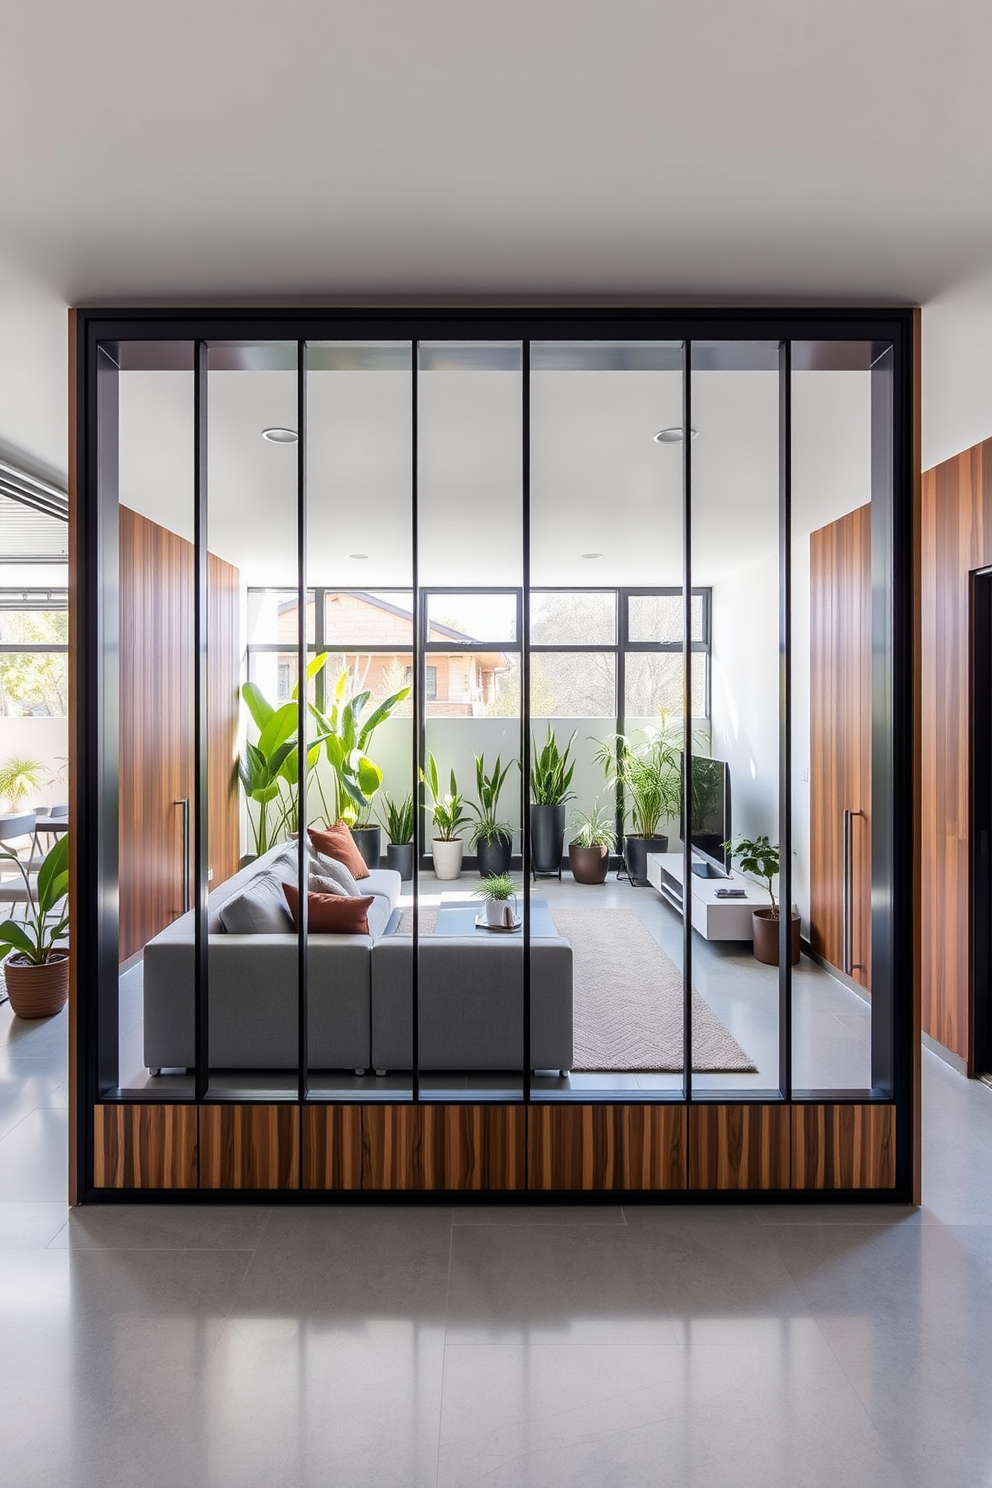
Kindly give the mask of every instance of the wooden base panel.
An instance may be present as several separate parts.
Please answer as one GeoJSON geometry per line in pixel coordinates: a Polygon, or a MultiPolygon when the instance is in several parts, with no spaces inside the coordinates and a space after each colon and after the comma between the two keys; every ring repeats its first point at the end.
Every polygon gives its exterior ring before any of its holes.
{"type": "Polygon", "coordinates": [[[528,1188],[541,1191],[674,1190],[686,1187],[686,1108],[681,1105],[662,1106],[593,1104],[585,1105],[532,1105],[528,1112],[528,1188]]]}
{"type": "Polygon", "coordinates": [[[99,1188],[122,1189],[180,1189],[197,1187],[199,1166],[197,1109],[193,1106],[116,1103],[96,1106],[94,1110],[94,1187],[99,1188]]]}
{"type": "Polygon", "coordinates": [[[200,1189],[237,1190],[294,1189],[299,1187],[299,1107],[294,1103],[270,1104],[231,1104],[203,1105],[200,1109],[200,1189]]]}
{"type": "Polygon", "coordinates": [[[797,1189],[844,1190],[895,1188],[895,1106],[872,1103],[793,1106],[792,1112],[792,1188],[797,1189]]]}
{"type": "Polygon", "coordinates": [[[335,1191],[361,1189],[363,1184],[362,1158],[363,1148],[363,1108],[359,1105],[309,1105],[304,1108],[303,1175],[302,1188],[309,1190],[335,1191]]]}
{"type": "Polygon", "coordinates": [[[689,1112],[689,1189],[702,1191],[767,1190],[789,1189],[791,1183],[790,1144],[790,1107],[786,1105],[738,1104],[699,1104],[692,1105],[689,1112]]]}
{"type": "Polygon", "coordinates": [[[370,1190],[503,1191],[525,1188],[525,1134],[527,1113],[523,1105],[399,1105],[365,1106],[363,1113],[363,1187],[370,1190]]]}

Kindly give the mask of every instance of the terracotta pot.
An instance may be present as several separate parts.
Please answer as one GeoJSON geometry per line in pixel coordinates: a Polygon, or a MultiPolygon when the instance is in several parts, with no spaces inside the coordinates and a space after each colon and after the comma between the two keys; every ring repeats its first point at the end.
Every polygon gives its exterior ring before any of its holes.
{"type": "Polygon", "coordinates": [[[26,1019],[50,1017],[59,1012],[67,1002],[69,964],[68,951],[50,951],[47,962],[42,965],[33,965],[16,954],[9,956],[3,967],[6,989],[12,1011],[16,1016],[26,1019]]]}
{"type": "Polygon", "coordinates": [[[583,884],[601,884],[605,882],[609,866],[609,849],[604,845],[586,847],[570,843],[568,851],[569,865],[575,882],[583,884]]]}
{"type": "MultiPolygon", "coordinates": [[[[771,908],[754,910],[752,917],[753,924],[754,956],[761,963],[773,966],[779,966],[779,938],[780,928],[778,915],[773,916],[771,908]]],[[[800,915],[794,911],[791,918],[791,963],[797,965],[800,959],[800,915]]]]}

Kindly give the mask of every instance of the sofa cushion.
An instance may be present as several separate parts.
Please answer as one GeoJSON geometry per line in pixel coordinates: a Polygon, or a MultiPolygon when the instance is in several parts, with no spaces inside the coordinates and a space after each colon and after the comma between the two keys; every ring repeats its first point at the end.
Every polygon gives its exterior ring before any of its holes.
{"type": "Polygon", "coordinates": [[[311,868],[308,884],[309,892],[314,893],[351,897],[346,889],[340,881],[323,873],[321,865],[314,863],[311,868]]]}
{"type": "Polygon", "coordinates": [[[338,820],[331,828],[324,830],[313,828],[307,829],[310,841],[322,857],[336,860],[344,864],[356,880],[361,880],[369,876],[369,869],[356,844],[348,825],[342,820],[338,820]]]}
{"type": "MultiPolygon", "coordinates": [[[[374,896],[350,896],[309,892],[307,897],[308,911],[308,931],[313,934],[369,934],[368,912],[375,901],[374,896]]],[[[285,883],[282,888],[294,925],[298,929],[299,893],[294,885],[285,883]]]]}
{"type": "Polygon", "coordinates": [[[275,874],[263,873],[253,878],[237,893],[228,898],[220,908],[219,915],[222,931],[231,934],[269,934],[290,932],[293,927],[280,880],[275,874]]]}
{"type": "Polygon", "coordinates": [[[343,894],[354,896],[363,893],[350,870],[341,862],[333,858],[318,853],[315,866],[320,877],[329,879],[338,884],[343,894]]]}

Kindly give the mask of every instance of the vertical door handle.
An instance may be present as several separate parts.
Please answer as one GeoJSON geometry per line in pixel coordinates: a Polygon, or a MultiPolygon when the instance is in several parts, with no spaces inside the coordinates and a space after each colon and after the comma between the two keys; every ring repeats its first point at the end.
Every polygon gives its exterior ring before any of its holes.
{"type": "Polygon", "coordinates": [[[843,813],[843,877],[842,900],[842,969],[846,975],[852,975],[855,970],[864,969],[864,963],[854,961],[854,893],[853,828],[854,818],[862,816],[861,811],[846,808],[843,813]]]}
{"type": "Polygon", "coordinates": [[[190,837],[190,802],[188,797],[175,800],[173,804],[182,806],[182,914],[187,913],[190,907],[190,865],[189,861],[190,837]]]}

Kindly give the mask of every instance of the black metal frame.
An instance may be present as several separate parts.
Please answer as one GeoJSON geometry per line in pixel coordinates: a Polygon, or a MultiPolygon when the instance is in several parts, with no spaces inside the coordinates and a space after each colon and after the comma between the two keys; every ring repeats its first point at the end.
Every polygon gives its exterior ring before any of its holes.
{"type": "MultiPolygon", "coordinates": [[[[788,385],[789,342],[876,342],[872,371],[873,679],[873,818],[873,959],[877,980],[872,1057],[874,1096],[895,1101],[897,1131],[897,1183],[891,1198],[905,1198],[911,1189],[915,1069],[912,1008],[903,990],[913,983],[912,624],[912,312],[901,310],[666,310],[640,308],[627,310],[172,310],[84,310],[77,312],[78,470],[80,519],[75,576],[76,917],[72,943],[85,974],[77,979],[78,1056],[76,1164],[84,1194],[93,1184],[93,1104],[117,1097],[117,917],[112,887],[117,875],[117,616],[103,596],[116,593],[117,373],[122,343],[194,343],[200,358],[211,341],[297,343],[301,440],[298,475],[300,612],[305,617],[305,354],[307,341],[363,339],[411,344],[413,426],[411,443],[414,607],[419,605],[417,534],[418,348],[423,340],[519,341],[523,350],[523,578],[529,587],[529,354],[531,340],[682,341],[684,427],[691,428],[693,343],[773,342],[783,346],[779,378],[788,385]]],[[[692,449],[684,440],[685,757],[691,762],[692,449]]],[[[683,1099],[768,1100],[765,1094],[693,1091],[691,1005],[687,989],[684,1008],[683,1099]]],[[[522,758],[527,775],[530,752],[527,706],[530,650],[525,606],[522,621],[522,758]]],[[[780,1099],[863,1100],[861,1093],[795,1092],[786,1053],[780,1099]]],[[[197,856],[202,865],[206,801],[205,752],[198,741],[197,856]]],[[[529,915],[524,926],[525,1100],[529,1100],[529,915]]],[[[202,593],[206,557],[198,570],[197,687],[201,686],[207,634],[202,593]]],[[[307,1097],[305,1055],[305,927],[301,932],[301,1052],[299,1100],[307,1097]]],[[[782,722],[783,857],[788,861],[789,802],[785,797],[789,741],[787,710],[782,722]]],[[[779,643],[784,697],[787,693],[791,637],[790,607],[783,601],[779,643]]],[[[202,988],[198,988],[197,1099],[204,1098],[205,1032],[202,988]]],[[[421,1098],[417,1052],[417,917],[414,913],[414,1100],[421,1098]]],[[[692,936],[689,915],[684,917],[685,987],[691,988],[692,936]]],[[[529,909],[529,834],[524,816],[524,904],[529,909]]],[[[197,887],[198,954],[203,951],[204,883],[197,887]]],[[[414,700],[415,736],[423,729],[422,676],[414,700]]],[[[784,464],[788,470],[788,390],[783,392],[784,464]]],[[[298,660],[302,677],[307,649],[302,617],[298,660]]],[[[785,955],[779,995],[788,1003],[788,959],[785,955]]],[[[789,511],[788,474],[780,491],[780,511],[789,511]]],[[[205,486],[198,505],[198,523],[205,521],[205,486]]],[[[783,551],[781,572],[788,586],[789,554],[783,551]]],[[[415,792],[420,799],[419,758],[414,765],[415,792]]]]}
{"type": "Polygon", "coordinates": [[[970,997],[974,1074],[992,1073],[992,884],[992,567],[971,572],[969,586],[970,635],[970,746],[969,750],[970,870],[969,903],[970,997]]]}

